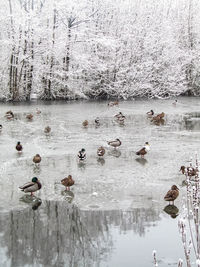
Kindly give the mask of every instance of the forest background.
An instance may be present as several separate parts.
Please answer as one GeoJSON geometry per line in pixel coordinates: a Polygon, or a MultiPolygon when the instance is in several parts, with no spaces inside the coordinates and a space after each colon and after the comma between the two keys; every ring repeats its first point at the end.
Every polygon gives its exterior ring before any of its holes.
{"type": "Polygon", "coordinates": [[[1,0],[0,19],[0,100],[11,101],[20,101],[29,100],[33,97],[49,100],[53,99],[110,98],[129,99],[137,97],[162,98],[181,95],[200,95],[200,0],[81,0],[1,0]]]}

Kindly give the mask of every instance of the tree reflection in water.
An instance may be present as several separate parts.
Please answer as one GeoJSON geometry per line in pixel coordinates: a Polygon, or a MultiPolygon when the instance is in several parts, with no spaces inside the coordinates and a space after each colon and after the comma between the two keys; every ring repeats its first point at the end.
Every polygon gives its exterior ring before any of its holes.
{"type": "Polygon", "coordinates": [[[30,206],[25,210],[17,211],[15,210],[5,214],[1,214],[0,221],[1,237],[0,245],[2,250],[7,250],[5,257],[4,262],[10,260],[10,266],[30,266],[34,265],[51,266],[98,266],[101,260],[105,260],[111,253],[114,247],[111,228],[118,226],[120,232],[124,232],[131,230],[144,236],[145,228],[152,222],[159,220],[159,215],[154,209],[138,209],[130,211],[111,210],[109,211],[93,210],[81,211],[74,204],[70,204],[66,201],[43,201],[41,205],[37,210],[33,210],[30,206]]]}

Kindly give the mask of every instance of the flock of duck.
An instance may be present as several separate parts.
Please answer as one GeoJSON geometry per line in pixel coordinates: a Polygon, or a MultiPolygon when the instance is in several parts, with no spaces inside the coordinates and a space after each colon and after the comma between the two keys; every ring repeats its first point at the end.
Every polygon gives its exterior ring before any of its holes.
{"type": "MultiPolygon", "coordinates": [[[[32,180],[19,187],[24,193],[31,193],[31,196],[33,196],[33,193],[41,189],[42,185],[37,177],[33,177],[32,180]]],[[[172,185],[171,189],[168,191],[164,197],[164,200],[169,201],[169,205],[172,202],[174,205],[174,200],[178,197],[179,193],[179,189],[176,185],[172,185]]],[[[164,124],[164,119],[165,113],[163,112],[159,114],[155,115],[153,110],[146,113],[147,117],[152,120],[150,121],[157,125],[164,124]]],[[[66,190],[70,190],[70,187],[73,186],[75,181],[73,180],[71,174],[69,176],[61,180],[61,184],[65,186],[66,190]]],[[[144,146],[135,153],[142,158],[147,154],[150,149],[150,144],[147,142],[145,142],[144,146]]],[[[181,166],[180,170],[183,174],[187,174],[191,176],[196,175],[196,170],[190,166],[190,167],[181,166]]],[[[122,123],[123,125],[126,118],[122,112],[120,112],[114,116],[115,120],[121,125],[122,123]]],[[[77,157],[79,162],[84,162],[86,159],[86,152],[83,147],[78,153],[77,157]]],[[[120,146],[121,146],[122,142],[118,139],[112,140],[107,142],[107,144],[115,149],[120,146]]],[[[100,146],[97,150],[98,157],[103,157],[106,151],[104,147],[100,146]]],[[[8,120],[12,120],[15,116],[11,110],[6,112],[5,116],[8,120]]],[[[42,159],[40,155],[36,154],[33,158],[33,162],[36,164],[40,163],[42,159]]],[[[21,143],[17,141],[16,147],[17,153],[22,153],[23,147],[21,143]]],[[[113,102],[109,102],[108,105],[110,108],[119,104],[118,100],[113,102]]],[[[47,125],[44,129],[44,133],[48,134],[51,132],[51,128],[47,125]]],[[[98,116],[94,121],[96,127],[100,126],[100,120],[98,116]]],[[[30,121],[34,118],[32,113],[26,115],[26,119],[30,121]]],[[[88,127],[88,122],[86,119],[82,124],[83,127],[88,127]]],[[[42,112],[37,108],[35,113],[39,114],[42,112]]],[[[0,124],[0,131],[2,130],[3,126],[0,124]]],[[[176,101],[171,104],[176,104],[178,100],[174,100],[176,101]]]]}

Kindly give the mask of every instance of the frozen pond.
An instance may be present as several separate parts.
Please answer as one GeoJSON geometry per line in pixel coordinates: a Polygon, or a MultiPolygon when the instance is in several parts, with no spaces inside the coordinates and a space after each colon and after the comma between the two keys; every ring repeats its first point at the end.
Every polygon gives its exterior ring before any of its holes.
{"type": "Polygon", "coordinates": [[[180,196],[175,202],[177,209],[181,210],[182,197],[185,193],[185,187],[181,185],[185,177],[178,171],[181,165],[187,164],[196,151],[200,152],[199,140],[200,136],[200,107],[198,98],[179,98],[176,106],[172,105],[173,100],[141,100],[121,102],[118,107],[107,107],[108,101],[94,102],[52,102],[25,104],[1,104],[0,123],[4,126],[0,136],[1,153],[0,190],[0,266],[55,266],[88,267],[92,266],[109,267],[133,266],[144,267],[153,266],[152,250],[156,249],[158,254],[159,266],[176,266],[179,258],[184,259],[182,245],[177,226],[178,217],[173,218],[163,210],[168,204],[162,199],[172,184],[176,184],[180,189],[180,196]],[[38,177],[42,184],[42,189],[34,194],[39,198],[30,204],[18,187],[31,180],[34,175],[38,177]],[[158,113],[165,112],[164,125],[154,125],[146,116],[146,112],[151,109],[158,113]],[[70,174],[74,177],[75,183],[68,195],[63,188],[59,181],[70,174]],[[151,149],[144,159],[137,157],[134,153],[141,148],[147,140],[151,144],[151,149]],[[86,149],[87,159],[85,164],[78,164],[76,156],[81,147],[86,149]],[[120,111],[126,115],[125,125],[119,125],[114,119],[114,115],[120,111]],[[106,142],[117,138],[123,142],[119,149],[109,148],[106,142]],[[32,159],[37,152],[41,155],[42,160],[39,167],[34,166],[32,159]],[[106,148],[106,152],[102,160],[97,157],[97,148],[102,145],[106,148]],[[17,141],[21,141],[24,148],[22,154],[18,155],[15,149],[17,141]],[[4,115],[8,110],[12,110],[15,115],[15,120],[7,120],[4,115]],[[53,131],[48,135],[44,134],[44,129],[48,124],[53,131]],[[94,121],[97,115],[100,119],[100,127],[95,127],[94,121]],[[27,121],[26,115],[31,112],[34,116],[32,121],[27,121]],[[88,127],[84,128],[81,123],[87,119],[89,123],[88,127]],[[36,108],[41,109],[41,114],[36,114],[36,108]]]}

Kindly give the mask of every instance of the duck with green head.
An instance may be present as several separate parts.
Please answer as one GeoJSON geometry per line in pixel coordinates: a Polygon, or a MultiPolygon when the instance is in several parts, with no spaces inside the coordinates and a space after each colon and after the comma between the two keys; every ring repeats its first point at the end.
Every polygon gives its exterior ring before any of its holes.
{"type": "Polygon", "coordinates": [[[31,196],[33,196],[33,192],[35,192],[41,189],[42,186],[40,182],[37,177],[33,177],[31,182],[26,183],[22,186],[19,187],[23,192],[28,193],[30,192],[31,194],[31,196]]]}

